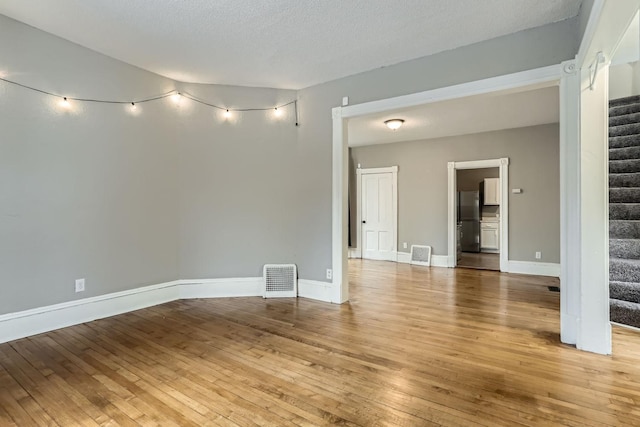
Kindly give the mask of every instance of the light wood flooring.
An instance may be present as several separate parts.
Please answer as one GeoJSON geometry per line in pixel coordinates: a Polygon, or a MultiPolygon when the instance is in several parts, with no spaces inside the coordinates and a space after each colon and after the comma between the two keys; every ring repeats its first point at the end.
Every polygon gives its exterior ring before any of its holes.
{"type": "Polygon", "coordinates": [[[88,425],[159,425],[163,426],[252,425],[436,426],[485,426],[550,425],[571,426],[640,425],[640,337],[636,332],[614,327],[614,357],[583,353],[559,342],[559,294],[547,291],[547,285],[558,285],[555,279],[498,273],[493,271],[420,267],[386,262],[350,260],[351,302],[340,306],[306,299],[233,298],[177,301],[0,345],[0,425],[88,425]]]}
{"type": "Polygon", "coordinates": [[[463,268],[485,269],[500,271],[500,255],[492,253],[482,253],[462,252],[460,260],[457,262],[457,266],[463,268]]]}

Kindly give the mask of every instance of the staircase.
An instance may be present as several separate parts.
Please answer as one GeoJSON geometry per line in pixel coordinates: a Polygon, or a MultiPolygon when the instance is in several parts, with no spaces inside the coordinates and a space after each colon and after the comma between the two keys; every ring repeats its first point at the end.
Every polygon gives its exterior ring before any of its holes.
{"type": "Polygon", "coordinates": [[[610,272],[610,319],[614,322],[640,328],[640,95],[610,101],[609,108],[609,202],[610,272]]]}

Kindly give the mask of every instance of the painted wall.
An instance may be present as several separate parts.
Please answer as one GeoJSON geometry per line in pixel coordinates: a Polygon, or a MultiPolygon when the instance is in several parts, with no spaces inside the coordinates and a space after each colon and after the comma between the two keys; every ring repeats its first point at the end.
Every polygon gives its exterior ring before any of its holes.
{"type": "MultiPolygon", "coordinates": [[[[331,108],[341,106],[342,96],[349,96],[350,103],[354,104],[427,90],[555,64],[573,58],[577,52],[579,24],[577,18],[498,38],[472,45],[356,75],[312,87],[299,91],[299,106],[301,118],[298,165],[299,170],[298,191],[300,203],[298,219],[298,265],[301,277],[309,279],[324,280],[324,268],[331,268],[331,188],[332,126],[331,108]]],[[[529,260],[528,254],[513,253],[514,259],[529,260]]],[[[443,254],[447,251],[440,242],[434,253],[443,254]]],[[[553,262],[558,256],[551,254],[547,257],[543,254],[543,261],[553,262]]]]}
{"type": "Polygon", "coordinates": [[[640,60],[632,63],[625,63],[611,66],[609,69],[609,99],[616,99],[636,95],[640,95],[640,60]]]}
{"type": "Polygon", "coordinates": [[[371,168],[398,165],[398,241],[432,246],[434,255],[447,255],[447,163],[451,161],[471,161],[506,157],[510,158],[509,173],[509,188],[522,188],[522,194],[510,194],[509,205],[509,260],[558,263],[560,250],[559,141],[559,126],[555,124],[453,137],[351,148],[351,164],[360,163],[362,168],[371,168]],[[535,251],[542,251],[542,260],[535,260],[535,251]]]}
{"type": "MultiPolygon", "coordinates": [[[[57,99],[0,82],[0,283],[0,314],[174,280],[178,274],[177,237],[177,150],[175,128],[170,125],[174,113],[165,101],[139,105],[139,115],[134,116],[122,105],[74,103],[70,111],[59,108],[57,99]],[[86,292],[77,294],[73,291],[76,278],[86,278],[86,292]]],[[[65,95],[111,99],[140,98],[160,94],[174,88],[171,81],[99,54],[4,17],[0,15],[0,69],[7,78],[65,95]]]]}

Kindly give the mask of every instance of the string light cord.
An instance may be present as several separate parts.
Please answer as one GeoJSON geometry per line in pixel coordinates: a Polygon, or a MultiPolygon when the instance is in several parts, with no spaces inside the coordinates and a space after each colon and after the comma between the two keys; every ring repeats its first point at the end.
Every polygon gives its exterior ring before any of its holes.
{"type": "Polygon", "coordinates": [[[130,104],[132,105],[154,101],[177,95],[183,96],[195,102],[220,110],[228,112],[241,112],[277,110],[293,104],[295,108],[295,125],[298,126],[298,122],[297,99],[274,107],[264,108],[227,108],[206,101],[186,92],[181,92],[174,90],[155,96],[137,100],[130,101],[108,100],[102,99],[86,98],[66,96],[44,90],[4,78],[0,76],[1,81],[26,89],[68,101],[87,102],[111,104],[130,104]]]}
{"type": "Polygon", "coordinates": [[[113,104],[121,104],[142,103],[149,102],[169,97],[177,92],[174,90],[156,96],[132,101],[126,101],[108,100],[87,98],[83,98],[60,95],[20,83],[4,78],[0,77],[0,81],[15,85],[20,87],[57,98],[81,102],[89,102],[113,104]]]}

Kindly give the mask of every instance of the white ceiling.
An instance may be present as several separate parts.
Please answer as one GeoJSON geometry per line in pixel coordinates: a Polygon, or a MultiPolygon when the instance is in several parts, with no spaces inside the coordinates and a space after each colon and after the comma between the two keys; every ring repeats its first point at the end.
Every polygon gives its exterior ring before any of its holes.
{"type": "Polygon", "coordinates": [[[179,81],[297,89],[531,28],[573,17],[578,14],[582,0],[187,0],[0,0],[0,13],[99,52],[179,81]]]}
{"type": "Polygon", "coordinates": [[[425,105],[408,109],[350,119],[348,123],[348,138],[350,147],[427,139],[546,124],[559,122],[559,95],[558,86],[544,85],[462,98],[425,105]],[[384,125],[384,121],[392,118],[400,118],[405,120],[403,126],[394,132],[384,125]]]}

